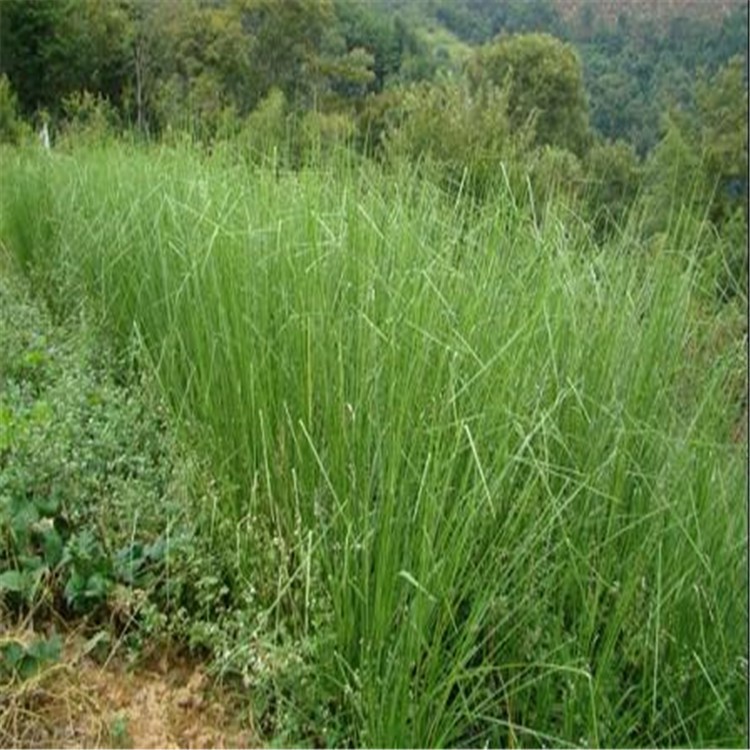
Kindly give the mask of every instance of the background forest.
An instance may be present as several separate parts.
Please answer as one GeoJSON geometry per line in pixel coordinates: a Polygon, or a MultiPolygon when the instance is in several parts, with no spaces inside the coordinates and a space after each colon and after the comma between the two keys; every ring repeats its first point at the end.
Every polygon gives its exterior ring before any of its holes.
{"type": "MultiPolygon", "coordinates": [[[[675,197],[674,185],[694,185],[680,200],[705,208],[716,228],[739,248],[746,225],[747,181],[747,3],[736,1],[642,3],[637,0],[605,2],[562,0],[369,0],[158,0],[3,0],[0,9],[0,138],[13,142],[22,138],[26,123],[37,128],[49,121],[54,142],[80,136],[92,140],[123,136],[174,141],[185,137],[210,149],[231,142],[246,160],[258,161],[271,154],[293,166],[311,152],[344,144],[378,158],[400,155],[436,162],[459,183],[464,170],[477,186],[503,164],[521,164],[543,195],[550,185],[565,186],[602,232],[620,220],[637,195],[647,193],[653,209],[647,228],[653,234],[661,229],[675,197]]],[[[738,249],[728,258],[734,276],[745,277],[745,265],[738,249]]]]}

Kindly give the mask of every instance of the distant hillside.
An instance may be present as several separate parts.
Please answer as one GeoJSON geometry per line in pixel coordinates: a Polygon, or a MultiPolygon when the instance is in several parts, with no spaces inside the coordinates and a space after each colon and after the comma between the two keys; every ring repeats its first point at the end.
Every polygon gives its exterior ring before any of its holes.
{"type": "Polygon", "coordinates": [[[552,0],[553,4],[566,22],[573,23],[581,20],[586,12],[591,12],[590,18],[614,24],[621,15],[633,20],[652,20],[663,23],[680,16],[703,20],[720,22],[735,9],[745,4],[747,0],[552,0]],[[587,6],[592,10],[586,11],[587,6]]]}
{"type": "Polygon", "coordinates": [[[605,139],[628,141],[640,156],[646,155],[661,139],[664,114],[671,108],[694,109],[694,81],[702,74],[713,74],[738,54],[748,59],[748,0],[351,0],[370,3],[385,18],[398,17],[421,44],[415,59],[409,62],[410,77],[401,72],[401,81],[436,77],[439,70],[459,74],[473,47],[485,44],[501,35],[547,32],[574,46],[581,60],[589,105],[590,122],[594,130],[605,139]]]}
{"type": "MultiPolygon", "coordinates": [[[[519,33],[543,31],[574,41],[582,41],[598,28],[616,30],[618,19],[622,17],[638,28],[645,25],[657,34],[670,33],[671,21],[681,18],[710,27],[718,27],[727,22],[734,13],[735,19],[742,19],[749,0],[353,0],[365,3],[387,16],[399,15],[409,27],[434,27],[436,23],[447,28],[459,38],[472,45],[485,43],[500,33],[519,33]]],[[[747,36],[747,30],[744,26],[741,30],[747,36]]]]}

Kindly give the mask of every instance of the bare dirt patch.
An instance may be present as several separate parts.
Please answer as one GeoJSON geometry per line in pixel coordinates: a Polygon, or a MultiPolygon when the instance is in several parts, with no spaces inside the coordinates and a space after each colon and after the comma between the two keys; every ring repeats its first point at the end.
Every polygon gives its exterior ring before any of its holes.
{"type": "Polygon", "coordinates": [[[85,640],[72,635],[66,642],[61,659],[28,679],[0,685],[0,747],[22,747],[221,748],[258,747],[259,743],[248,710],[242,708],[237,696],[216,686],[206,673],[204,665],[166,653],[133,667],[119,656],[110,657],[101,664],[85,653],[85,640]]]}

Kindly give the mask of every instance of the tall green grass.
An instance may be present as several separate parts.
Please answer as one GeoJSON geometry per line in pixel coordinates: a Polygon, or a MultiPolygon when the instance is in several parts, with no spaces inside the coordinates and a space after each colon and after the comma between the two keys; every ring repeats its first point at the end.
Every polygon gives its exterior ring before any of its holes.
{"type": "Polygon", "coordinates": [[[542,217],[519,205],[499,179],[495,198],[481,205],[442,191],[407,167],[391,172],[343,160],[293,173],[242,168],[182,152],[112,148],[67,156],[2,154],[1,239],[60,310],[85,300],[117,343],[135,342],[156,374],[183,434],[208,455],[223,490],[221,507],[199,510],[237,606],[253,607],[271,638],[302,645],[312,691],[331,723],[316,729],[316,742],[383,746],[506,745],[739,745],[747,732],[746,448],[728,440],[738,410],[728,384],[744,366],[742,348],[729,342],[708,365],[694,356],[717,335],[705,309],[695,251],[683,237],[650,256],[625,235],[604,249],[591,245],[586,228],[553,201],[542,217]]]}

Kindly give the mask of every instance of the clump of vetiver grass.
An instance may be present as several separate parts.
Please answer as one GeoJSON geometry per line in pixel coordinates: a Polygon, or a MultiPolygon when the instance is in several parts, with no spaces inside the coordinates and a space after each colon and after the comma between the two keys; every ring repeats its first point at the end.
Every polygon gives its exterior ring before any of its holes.
{"type": "Polygon", "coordinates": [[[627,232],[605,248],[593,245],[584,226],[552,200],[543,217],[519,206],[500,180],[493,200],[471,205],[398,165],[391,174],[369,164],[329,163],[291,173],[199,161],[189,152],[105,149],[41,165],[39,159],[7,155],[2,238],[57,299],[83,295],[115,341],[137,338],[171,408],[174,423],[206,454],[226,490],[204,531],[228,570],[237,608],[250,590],[268,643],[304,645],[297,695],[280,670],[274,710],[297,716],[295,730],[313,740],[364,745],[595,744],[615,745],[741,744],[746,728],[746,532],[744,454],[728,440],[735,407],[724,386],[742,364],[739,349],[730,345],[706,368],[689,355],[712,327],[693,313],[703,292],[693,249],[682,233],[656,257],[640,252],[627,232]],[[37,199],[47,201],[48,218],[32,233],[21,219],[37,199]],[[324,717],[314,731],[304,717],[316,704],[324,717]]]}

